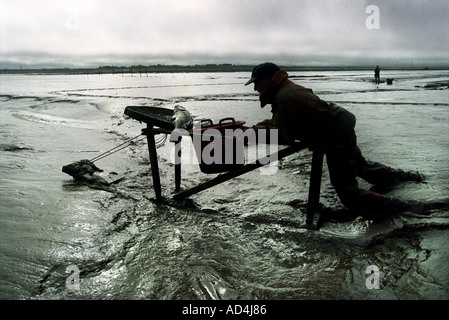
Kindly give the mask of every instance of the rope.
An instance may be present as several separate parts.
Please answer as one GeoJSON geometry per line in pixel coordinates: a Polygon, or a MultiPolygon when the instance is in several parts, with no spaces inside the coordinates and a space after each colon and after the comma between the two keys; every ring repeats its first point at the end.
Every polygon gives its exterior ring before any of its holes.
{"type": "MultiPolygon", "coordinates": [[[[139,135],[135,137],[134,137],[127,140],[123,143],[99,155],[98,155],[88,161],[94,162],[104,158],[113,154],[129,146],[131,142],[132,141],[140,137],[142,134],[139,135]]],[[[167,138],[167,135],[165,135],[155,142],[157,147],[158,148],[162,147],[165,143],[167,138]]],[[[137,142],[144,140],[147,137],[142,137],[142,138],[136,141],[137,142]]]]}
{"type": "Polygon", "coordinates": [[[110,149],[103,153],[89,160],[92,162],[98,161],[99,160],[114,153],[119,151],[128,146],[128,145],[132,140],[136,139],[142,135],[139,135],[137,136],[127,140],[123,143],[115,147],[110,149]]]}
{"type": "Polygon", "coordinates": [[[156,147],[158,148],[162,147],[165,143],[167,139],[167,134],[165,134],[157,141],[156,142],[156,147]]]}

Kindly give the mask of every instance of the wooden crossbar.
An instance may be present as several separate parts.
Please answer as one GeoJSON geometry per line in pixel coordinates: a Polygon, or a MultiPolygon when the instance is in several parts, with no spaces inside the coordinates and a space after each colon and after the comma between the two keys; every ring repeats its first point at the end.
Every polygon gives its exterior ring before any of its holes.
{"type": "Polygon", "coordinates": [[[229,180],[246,173],[254,170],[268,164],[270,159],[274,158],[279,160],[287,156],[306,148],[306,146],[298,143],[298,144],[293,146],[289,146],[274,153],[268,156],[263,158],[247,164],[237,169],[223,173],[212,179],[197,186],[187,190],[178,193],[174,195],[174,198],[181,198],[188,197],[192,195],[212,187],[229,180]]]}

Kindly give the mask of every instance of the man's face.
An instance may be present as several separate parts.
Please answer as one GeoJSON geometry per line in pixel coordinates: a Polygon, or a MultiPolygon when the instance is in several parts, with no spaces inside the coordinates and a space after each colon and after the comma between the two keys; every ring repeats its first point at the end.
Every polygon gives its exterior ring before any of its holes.
{"type": "Polygon", "coordinates": [[[254,81],[254,91],[260,92],[258,93],[261,94],[264,92],[265,92],[269,85],[271,79],[272,78],[268,76],[254,81]]]}

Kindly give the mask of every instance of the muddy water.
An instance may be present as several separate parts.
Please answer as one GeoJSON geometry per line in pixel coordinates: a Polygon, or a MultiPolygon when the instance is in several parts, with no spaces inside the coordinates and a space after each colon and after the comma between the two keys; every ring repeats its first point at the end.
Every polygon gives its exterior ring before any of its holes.
{"type": "MultiPolygon", "coordinates": [[[[358,218],[350,221],[329,221],[316,231],[305,228],[305,215],[311,154],[306,150],[283,159],[272,175],[256,170],[181,201],[170,200],[174,190],[174,169],[169,157],[174,147],[168,142],[158,150],[164,201],[155,203],[149,168],[148,152],[145,140],[134,143],[129,148],[95,163],[102,169],[119,172],[127,177],[110,192],[77,183],[61,172],[62,166],[77,160],[91,158],[139,134],[143,124],[123,116],[125,105],[147,105],[171,108],[176,104],[183,104],[196,118],[211,118],[216,121],[230,115],[251,125],[270,116],[269,107],[261,110],[253,90],[242,85],[247,77],[247,73],[163,74],[140,77],[100,76],[1,76],[0,111],[2,141],[0,147],[1,192],[0,297],[4,299],[343,299],[448,299],[449,211],[435,209],[427,218],[406,213],[375,222],[358,218]],[[374,266],[379,272],[367,273],[374,266]]],[[[449,81],[447,71],[393,72],[387,77],[395,78],[393,86],[373,84],[371,72],[317,72],[292,73],[292,80],[312,88],[322,98],[343,105],[357,116],[357,130],[360,147],[367,158],[407,170],[419,170],[426,178],[426,183],[401,183],[384,192],[389,196],[426,201],[445,199],[449,193],[449,98],[447,88],[438,84],[449,81]]],[[[326,167],[323,174],[321,201],[323,208],[337,214],[345,212],[330,184],[326,167]]],[[[182,165],[182,189],[189,188],[212,177],[199,172],[197,165],[182,165]]],[[[365,188],[372,187],[361,181],[365,188]]]]}

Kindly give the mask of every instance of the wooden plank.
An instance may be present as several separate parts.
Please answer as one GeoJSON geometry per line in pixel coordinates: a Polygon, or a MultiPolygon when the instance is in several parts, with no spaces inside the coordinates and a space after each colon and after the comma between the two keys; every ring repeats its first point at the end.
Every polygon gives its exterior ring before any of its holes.
{"type": "Polygon", "coordinates": [[[307,206],[307,210],[306,225],[313,225],[313,219],[315,211],[317,210],[319,206],[320,190],[321,186],[322,170],[324,154],[321,150],[315,149],[313,152],[312,161],[312,165],[310,178],[308,200],[307,206]]]}
{"type": "Polygon", "coordinates": [[[221,174],[214,178],[204,183],[181,192],[174,195],[174,198],[184,198],[205,190],[224,182],[266,165],[273,157],[278,157],[275,159],[279,160],[287,156],[297,152],[306,148],[306,145],[299,143],[295,143],[295,144],[282,149],[272,154],[257,161],[247,164],[242,167],[235,170],[231,171],[221,174]]]}
{"type": "Polygon", "coordinates": [[[136,120],[144,122],[152,128],[154,126],[163,128],[169,130],[173,130],[174,126],[171,119],[175,110],[157,107],[133,106],[129,106],[125,108],[124,113],[130,117],[136,120]]]}

